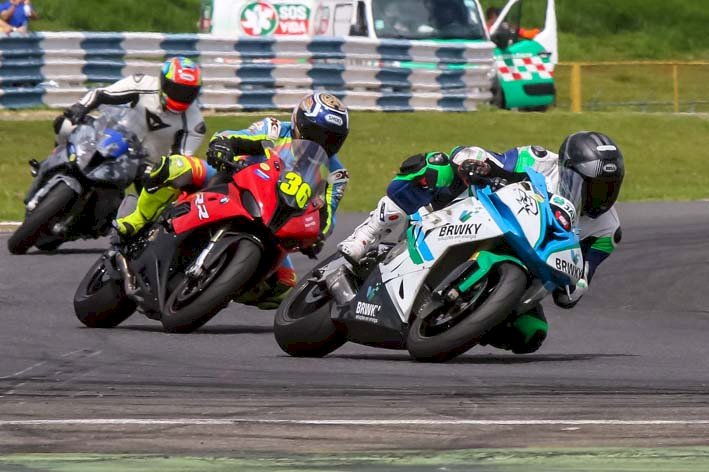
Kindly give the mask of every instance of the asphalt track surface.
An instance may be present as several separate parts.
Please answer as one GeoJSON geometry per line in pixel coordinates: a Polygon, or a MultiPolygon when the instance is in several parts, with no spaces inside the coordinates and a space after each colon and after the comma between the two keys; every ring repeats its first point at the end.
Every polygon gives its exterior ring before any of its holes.
{"type": "MultiPolygon", "coordinates": [[[[324,359],[295,359],[282,354],[272,337],[273,314],[233,304],[198,332],[188,335],[163,334],[159,324],[137,314],[113,331],[83,328],[73,315],[72,296],[81,277],[99,255],[105,241],[72,243],[55,253],[32,252],[24,256],[11,256],[6,249],[7,233],[0,236],[0,453],[74,452],[189,454],[232,454],[238,452],[326,452],[394,450],[434,450],[501,447],[662,447],[709,445],[709,202],[620,205],[625,237],[619,250],[600,268],[590,293],[574,311],[563,311],[546,304],[551,327],[549,339],[537,353],[520,356],[479,346],[446,365],[412,363],[405,352],[381,350],[349,344],[324,359]]],[[[361,219],[361,215],[342,215],[329,249],[361,219]]],[[[305,258],[296,259],[300,273],[311,264],[305,258]]]]}

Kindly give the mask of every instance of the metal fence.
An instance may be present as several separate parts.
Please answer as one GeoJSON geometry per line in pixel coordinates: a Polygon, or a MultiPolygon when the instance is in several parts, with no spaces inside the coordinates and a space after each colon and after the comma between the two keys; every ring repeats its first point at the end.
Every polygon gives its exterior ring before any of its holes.
{"type": "Polygon", "coordinates": [[[308,90],[327,89],[339,96],[353,109],[398,111],[411,110],[474,110],[478,105],[489,101],[493,70],[492,43],[476,44],[449,44],[392,40],[374,41],[364,38],[247,38],[217,37],[212,35],[133,33],[40,33],[23,36],[0,38],[0,108],[65,107],[79,99],[89,87],[113,82],[133,73],[157,74],[159,63],[167,57],[181,55],[199,60],[204,70],[204,84],[201,102],[204,108],[224,110],[253,110],[291,108],[308,90]]]}
{"type": "Polygon", "coordinates": [[[648,112],[656,111],[693,113],[698,112],[709,112],[709,87],[706,82],[709,75],[709,61],[618,61],[593,63],[588,62],[564,63],[557,65],[556,74],[558,95],[557,106],[563,109],[569,109],[575,112],[597,110],[630,110],[648,112]]]}

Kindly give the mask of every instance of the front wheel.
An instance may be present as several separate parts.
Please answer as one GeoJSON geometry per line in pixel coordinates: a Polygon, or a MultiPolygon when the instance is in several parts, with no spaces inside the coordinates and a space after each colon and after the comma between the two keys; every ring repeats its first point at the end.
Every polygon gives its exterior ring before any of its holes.
{"type": "Polygon", "coordinates": [[[278,308],[274,321],[274,333],[276,341],[284,352],[295,357],[322,357],[332,352],[344,344],[346,340],[345,336],[338,330],[330,316],[330,311],[333,301],[331,296],[327,290],[315,281],[304,278],[278,308]]]}
{"type": "Polygon", "coordinates": [[[103,255],[91,268],[79,284],[74,297],[74,307],[76,316],[85,326],[93,328],[112,328],[118,325],[130,316],[136,310],[136,303],[126,297],[123,287],[122,280],[118,280],[109,276],[106,265],[108,262],[103,255]]]}
{"type": "Polygon", "coordinates": [[[248,239],[237,239],[230,247],[225,248],[213,265],[197,280],[193,280],[183,275],[178,275],[181,279],[177,280],[167,299],[162,314],[161,321],[166,331],[177,333],[186,333],[194,331],[203,325],[216,315],[222,308],[226,307],[231,300],[250,280],[258,268],[261,258],[261,248],[255,243],[248,239]]]}
{"type": "Polygon", "coordinates": [[[11,253],[17,255],[26,253],[39,239],[43,233],[49,231],[50,225],[56,221],[58,217],[67,211],[77,194],[65,183],[59,182],[49,191],[39,203],[35,209],[27,214],[22,224],[13,234],[8,241],[8,248],[11,253]]]}
{"type": "Polygon", "coordinates": [[[418,361],[435,362],[445,362],[463,353],[478,343],[482,336],[505,320],[512,312],[519,302],[527,286],[527,276],[520,267],[511,263],[502,263],[494,266],[483,280],[475,288],[475,304],[462,313],[454,313],[449,306],[442,306],[432,300],[430,293],[422,293],[422,297],[416,317],[409,330],[407,341],[407,347],[412,357],[418,361]]]}

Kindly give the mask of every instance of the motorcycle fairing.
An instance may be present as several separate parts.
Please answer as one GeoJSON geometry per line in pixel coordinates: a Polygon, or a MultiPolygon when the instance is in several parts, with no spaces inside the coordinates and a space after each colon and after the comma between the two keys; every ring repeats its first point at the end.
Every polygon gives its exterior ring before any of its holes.
{"type": "Polygon", "coordinates": [[[175,234],[159,227],[155,237],[142,251],[138,257],[129,262],[129,266],[136,279],[136,284],[139,290],[138,294],[144,300],[141,304],[145,311],[157,314],[161,313],[166,299],[167,288],[166,284],[169,278],[169,272],[177,249],[190,233],[175,234]]]}
{"type": "Polygon", "coordinates": [[[343,309],[336,309],[333,318],[346,326],[348,339],[361,344],[392,349],[401,349],[405,347],[405,339],[406,333],[405,326],[398,314],[396,307],[384,287],[380,270],[377,266],[369,275],[364,283],[358,290],[354,299],[343,309]]]}
{"type": "Polygon", "coordinates": [[[545,287],[550,290],[567,285],[573,285],[583,274],[583,264],[578,237],[575,232],[565,230],[552,214],[544,177],[529,167],[527,171],[529,181],[506,187],[496,192],[487,187],[478,190],[476,196],[503,232],[506,240],[530,271],[544,282],[545,287]]]}
{"type": "Polygon", "coordinates": [[[254,219],[242,203],[239,191],[234,185],[228,185],[226,194],[208,190],[191,194],[182,194],[175,205],[185,209],[184,204],[189,204],[189,210],[179,216],[172,218],[172,226],[176,234],[182,234],[199,227],[227,219],[232,219],[240,216],[250,220],[254,219]]]}
{"type": "MultiPolygon", "coordinates": [[[[407,322],[417,294],[431,272],[432,267],[440,261],[453,248],[467,245],[472,242],[500,237],[503,233],[476,199],[466,198],[444,209],[430,213],[418,212],[411,217],[411,226],[407,233],[406,240],[398,243],[408,245],[408,251],[398,251],[395,257],[388,258],[381,265],[382,279],[402,321],[407,322]]],[[[460,256],[459,264],[472,255],[473,247],[469,252],[460,256]]]]}

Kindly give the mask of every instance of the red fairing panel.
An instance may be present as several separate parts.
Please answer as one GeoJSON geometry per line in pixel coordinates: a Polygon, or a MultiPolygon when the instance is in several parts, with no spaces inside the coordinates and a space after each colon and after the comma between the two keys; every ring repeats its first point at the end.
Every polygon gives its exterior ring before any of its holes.
{"type": "Polygon", "coordinates": [[[307,247],[316,241],[319,235],[320,229],[320,220],[319,207],[311,202],[308,206],[307,211],[302,215],[291,219],[282,227],[276,232],[276,236],[283,240],[300,240],[303,242],[302,246],[307,247]]]}
{"type": "Polygon", "coordinates": [[[280,168],[280,161],[274,159],[258,164],[254,164],[235,174],[234,179],[237,186],[242,189],[247,190],[253,195],[261,208],[262,219],[265,225],[269,224],[278,204],[278,196],[277,183],[281,172],[275,168],[277,164],[280,168]]]}
{"type": "Polygon", "coordinates": [[[233,185],[228,185],[229,195],[213,192],[200,192],[182,197],[178,200],[177,204],[188,202],[190,203],[190,209],[189,213],[173,219],[172,225],[176,234],[180,234],[191,230],[201,226],[212,224],[215,222],[236,217],[245,217],[251,220],[253,219],[249,213],[242,206],[238,191],[233,185]]]}

